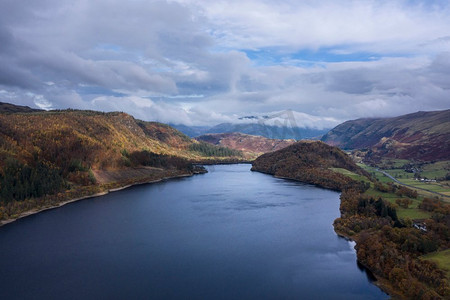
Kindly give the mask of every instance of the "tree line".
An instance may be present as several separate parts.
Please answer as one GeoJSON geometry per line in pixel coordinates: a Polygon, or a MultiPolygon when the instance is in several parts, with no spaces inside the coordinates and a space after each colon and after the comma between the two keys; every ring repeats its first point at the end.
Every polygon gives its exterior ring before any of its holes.
{"type": "Polygon", "coordinates": [[[200,141],[202,142],[190,144],[189,146],[189,150],[193,152],[196,152],[203,156],[212,157],[228,157],[233,156],[238,157],[242,157],[242,151],[231,149],[230,148],[217,146],[204,142],[200,141]]]}
{"type": "Polygon", "coordinates": [[[29,198],[37,198],[49,194],[53,194],[67,187],[66,182],[62,176],[62,171],[46,162],[42,161],[35,161],[33,165],[24,164],[13,158],[8,158],[2,173],[0,173],[0,201],[5,204],[14,201],[14,200],[19,201],[29,198]]]}

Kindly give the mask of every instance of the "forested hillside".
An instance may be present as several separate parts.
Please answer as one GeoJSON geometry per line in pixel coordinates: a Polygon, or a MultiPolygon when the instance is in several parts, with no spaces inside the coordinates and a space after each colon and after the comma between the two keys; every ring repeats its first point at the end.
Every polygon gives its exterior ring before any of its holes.
{"type": "Polygon", "coordinates": [[[350,184],[354,184],[354,181],[338,172],[334,172],[332,168],[342,168],[354,172],[363,176],[369,176],[365,171],[360,168],[343,152],[339,149],[328,145],[319,141],[313,142],[301,141],[280,150],[262,155],[254,161],[252,169],[258,171],[282,177],[294,179],[332,189],[339,190],[344,186],[350,184]]]}
{"type": "Polygon", "coordinates": [[[0,107],[8,107],[7,113],[0,113],[0,219],[10,217],[22,210],[40,206],[36,199],[46,201],[50,198],[55,202],[72,197],[88,195],[113,187],[117,187],[135,182],[143,182],[160,178],[192,173],[194,161],[238,161],[242,159],[241,152],[196,141],[167,125],[161,123],[140,121],[127,114],[118,112],[106,113],[91,111],[66,110],[62,111],[45,111],[25,110],[21,107],[3,104],[0,107]],[[127,174],[127,176],[102,176],[102,172],[127,174]],[[103,179],[115,177],[121,180],[109,181],[103,179]],[[20,204],[25,207],[19,209],[20,204]]]}

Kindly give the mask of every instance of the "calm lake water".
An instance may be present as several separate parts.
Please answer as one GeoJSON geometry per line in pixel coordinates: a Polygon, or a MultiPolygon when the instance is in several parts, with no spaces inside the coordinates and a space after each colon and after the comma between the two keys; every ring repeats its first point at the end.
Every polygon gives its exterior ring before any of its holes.
{"type": "Polygon", "coordinates": [[[60,208],[25,218],[0,228],[0,299],[387,299],[386,295],[370,282],[365,272],[358,268],[353,245],[335,234],[331,223],[339,216],[339,193],[250,171],[250,165],[232,165],[208,166],[209,173],[192,177],[138,186],[104,196],[70,204],[60,208]]]}

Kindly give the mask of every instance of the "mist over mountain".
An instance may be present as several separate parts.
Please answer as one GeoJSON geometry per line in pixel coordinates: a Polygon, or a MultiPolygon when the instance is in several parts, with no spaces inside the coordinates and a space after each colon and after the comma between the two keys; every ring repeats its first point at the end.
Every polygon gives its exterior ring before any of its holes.
{"type": "Polygon", "coordinates": [[[274,139],[294,139],[298,140],[303,139],[310,139],[317,138],[324,134],[330,129],[299,128],[301,127],[276,126],[272,126],[263,124],[241,124],[223,123],[209,129],[206,133],[225,133],[238,132],[253,135],[258,135],[269,138],[274,139]]]}
{"type": "Polygon", "coordinates": [[[268,125],[251,123],[244,124],[222,123],[212,127],[197,126],[175,125],[172,124],[171,126],[191,137],[196,137],[204,134],[215,133],[231,133],[235,132],[266,137],[266,138],[277,139],[294,139],[298,140],[305,139],[318,139],[329,131],[329,129],[322,129],[306,128],[282,126],[272,126],[268,125]]]}
{"type": "Polygon", "coordinates": [[[211,127],[205,126],[189,126],[181,124],[168,124],[186,135],[190,137],[196,137],[201,135],[207,132],[210,128],[211,127]]]}
{"type": "Polygon", "coordinates": [[[245,134],[261,136],[272,139],[293,139],[297,140],[306,139],[319,139],[322,135],[326,133],[334,126],[340,122],[334,119],[326,119],[290,110],[286,110],[279,112],[274,112],[270,114],[254,115],[249,115],[236,118],[230,122],[224,122],[211,127],[202,126],[170,125],[191,137],[199,136],[204,134],[221,133],[232,133],[236,132],[245,134]]]}

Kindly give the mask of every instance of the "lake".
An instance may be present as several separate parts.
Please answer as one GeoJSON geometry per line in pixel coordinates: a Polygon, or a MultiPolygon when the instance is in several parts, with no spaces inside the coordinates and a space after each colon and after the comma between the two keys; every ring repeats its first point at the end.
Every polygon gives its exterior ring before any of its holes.
{"type": "Polygon", "coordinates": [[[337,236],[331,223],[339,216],[339,193],[300,183],[250,171],[250,164],[207,166],[209,173],[196,176],[137,186],[100,197],[84,200],[22,219],[0,228],[0,299],[319,299],[386,299],[389,297],[371,283],[365,271],[358,267],[353,243],[337,236]]]}

